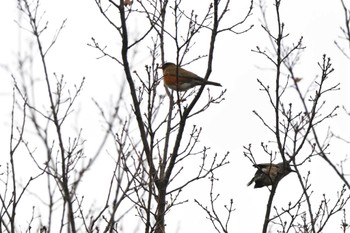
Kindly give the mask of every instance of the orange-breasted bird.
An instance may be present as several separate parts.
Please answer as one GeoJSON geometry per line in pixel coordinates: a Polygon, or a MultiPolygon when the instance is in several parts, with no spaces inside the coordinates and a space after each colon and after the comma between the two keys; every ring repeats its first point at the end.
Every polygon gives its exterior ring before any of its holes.
{"type": "Polygon", "coordinates": [[[221,84],[216,82],[208,81],[191,72],[179,67],[178,67],[173,63],[167,62],[161,67],[160,67],[163,71],[163,76],[164,84],[169,88],[173,90],[180,91],[185,91],[189,90],[189,89],[199,85],[208,85],[221,86],[221,84]]]}
{"type": "Polygon", "coordinates": [[[251,180],[247,185],[248,186],[255,182],[255,184],[254,188],[260,188],[262,187],[271,185],[280,180],[291,172],[295,172],[295,171],[291,169],[290,165],[286,162],[284,163],[282,162],[277,164],[269,163],[258,164],[252,165],[258,169],[255,174],[253,178],[251,180]]]}

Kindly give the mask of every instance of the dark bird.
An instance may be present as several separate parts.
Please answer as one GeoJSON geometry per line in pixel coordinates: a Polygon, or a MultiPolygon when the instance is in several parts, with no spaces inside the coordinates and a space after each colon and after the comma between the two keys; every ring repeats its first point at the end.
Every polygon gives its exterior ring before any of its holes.
{"type": "Polygon", "coordinates": [[[251,180],[247,185],[248,186],[255,182],[254,188],[260,188],[266,186],[268,186],[280,181],[280,180],[291,172],[295,172],[295,171],[291,169],[290,165],[286,162],[285,163],[281,162],[282,163],[275,164],[271,163],[255,164],[253,166],[258,169],[255,174],[253,178],[251,180]]]}
{"type": "Polygon", "coordinates": [[[163,80],[165,85],[169,88],[173,90],[180,91],[185,91],[189,90],[189,89],[199,85],[208,85],[221,86],[221,84],[216,82],[208,81],[191,72],[177,66],[173,63],[167,62],[169,63],[164,63],[162,67],[160,67],[163,71],[163,80]]]}

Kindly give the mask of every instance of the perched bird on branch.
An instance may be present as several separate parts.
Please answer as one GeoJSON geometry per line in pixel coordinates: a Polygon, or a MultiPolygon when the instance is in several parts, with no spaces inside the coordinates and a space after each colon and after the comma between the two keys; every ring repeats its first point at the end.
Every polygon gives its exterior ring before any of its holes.
{"type": "Polygon", "coordinates": [[[163,71],[163,76],[164,84],[169,88],[176,91],[185,91],[189,90],[189,89],[199,85],[208,85],[221,86],[221,84],[216,82],[208,81],[191,72],[177,66],[173,63],[167,62],[160,67],[163,71]]]}
{"type": "Polygon", "coordinates": [[[247,185],[248,186],[255,182],[254,188],[260,188],[262,187],[271,185],[280,180],[291,172],[295,172],[295,171],[291,169],[290,165],[286,162],[284,163],[282,162],[277,164],[269,163],[258,164],[252,165],[258,169],[255,174],[253,178],[251,180],[247,185]]]}

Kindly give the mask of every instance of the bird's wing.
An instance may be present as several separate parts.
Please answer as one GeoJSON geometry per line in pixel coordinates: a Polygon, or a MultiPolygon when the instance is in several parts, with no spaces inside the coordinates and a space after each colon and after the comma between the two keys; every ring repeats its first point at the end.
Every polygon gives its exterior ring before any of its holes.
{"type": "Polygon", "coordinates": [[[203,79],[194,73],[181,68],[180,69],[179,67],[178,72],[179,77],[188,78],[196,80],[203,80],[203,79]]]}
{"type": "MultiPolygon", "coordinates": [[[[192,72],[186,70],[181,68],[178,68],[178,81],[179,83],[183,83],[188,82],[189,79],[193,80],[195,84],[199,85],[204,84],[209,84],[217,86],[221,86],[221,84],[219,83],[214,82],[206,80],[192,72]]],[[[174,75],[176,74],[176,70],[171,70],[170,74],[174,75]]]]}
{"type": "Polygon", "coordinates": [[[176,72],[176,67],[171,67],[169,68],[164,70],[164,76],[169,75],[174,76],[178,75],[179,82],[186,82],[186,79],[188,83],[188,79],[199,80],[203,80],[203,79],[194,73],[191,72],[179,67],[177,71],[176,72]]]}

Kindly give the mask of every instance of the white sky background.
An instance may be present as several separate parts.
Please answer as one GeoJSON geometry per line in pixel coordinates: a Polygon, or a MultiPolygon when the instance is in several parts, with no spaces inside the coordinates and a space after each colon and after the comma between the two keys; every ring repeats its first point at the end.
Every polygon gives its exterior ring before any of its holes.
{"type": "MultiPolygon", "coordinates": [[[[268,117],[272,110],[264,93],[260,92],[257,78],[267,83],[274,81],[274,71],[257,68],[272,68],[265,58],[250,51],[257,46],[271,48],[266,34],[260,26],[259,19],[261,15],[256,5],[252,17],[239,29],[243,29],[252,24],[256,25],[250,32],[240,35],[235,35],[228,33],[219,36],[216,44],[213,71],[210,79],[221,83],[227,90],[224,101],[218,105],[214,105],[188,122],[188,129],[193,124],[203,127],[200,146],[211,146],[211,153],[224,153],[230,150],[230,164],[221,169],[216,191],[221,194],[220,201],[227,203],[232,197],[236,210],[233,214],[229,229],[233,232],[259,232],[262,226],[268,192],[265,188],[256,190],[245,185],[255,172],[248,160],[243,155],[243,147],[253,142],[253,147],[256,152],[260,150],[260,142],[267,142],[272,136],[251,111],[256,110],[268,117]]],[[[97,60],[99,53],[85,44],[92,42],[89,38],[94,37],[102,44],[109,44],[108,48],[118,48],[114,40],[118,36],[100,14],[93,0],[79,0],[73,1],[63,0],[61,1],[42,1],[46,11],[44,19],[49,21],[49,29],[46,34],[49,42],[63,19],[67,18],[67,24],[48,58],[50,73],[64,74],[69,87],[79,83],[83,76],[86,80],[77,110],[81,111],[75,127],[84,127],[84,136],[87,140],[86,151],[96,149],[94,135],[101,130],[101,123],[98,112],[90,98],[95,98],[104,106],[108,106],[112,98],[117,97],[122,74],[117,65],[106,58],[97,60]]],[[[303,78],[301,85],[305,88],[321,72],[317,65],[324,53],[330,56],[335,70],[332,74],[330,83],[341,83],[341,90],[330,95],[331,99],[327,100],[327,106],[341,105],[350,108],[350,94],[349,67],[350,61],[345,58],[332,42],[342,34],[339,28],[344,22],[344,14],[339,0],[312,0],[308,1],[296,0],[283,0],[281,9],[282,19],[286,26],[285,31],[291,34],[288,41],[296,43],[299,37],[303,35],[306,48],[297,67],[297,75],[303,78]]],[[[3,33],[0,38],[0,65],[5,65],[8,69],[0,68],[1,143],[0,160],[2,166],[8,155],[9,147],[9,130],[12,89],[12,79],[10,75],[15,71],[16,54],[18,47],[18,29],[14,20],[19,19],[15,2],[4,1],[0,2],[0,28],[3,33]]],[[[204,213],[193,202],[194,198],[204,201],[208,200],[209,182],[205,180],[188,188],[188,192],[183,193],[182,199],[188,199],[190,203],[173,208],[167,220],[169,233],[178,231],[185,232],[214,232],[204,213]]],[[[324,191],[334,196],[341,186],[328,167],[324,167],[324,163],[314,159],[311,164],[304,166],[305,174],[310,169],[315,193],[315,199],[320,198],[324,191]]],[[[111,159],[107,153],[103,153],[95,165],[93,172],[87,174],[84,180],[89,180],[89,184],[83,183],[80,192],[91,194],[86,196],[87,202],[100,199],[96,190],[105,190],[103,181],[109,180],[111,159]]],[[[298,198],[300,191],[295,184],[296,178],[291,174],[281,182],[275,198],[275,204],[285,204],[298,198]]],[[[340,109],[338,118],[332,120],[332,130],[350,140],[350,119],[340,109]]],[[[250,1],[231,1],[232,18],[237,21],[246,11],[250,1]]],[[[340,159],[347,155],[349,146],[341,142],[332,147],[335,156],[340,159]]],[[[185,67],[199,75],[204,75],[205,59],[185,67]]],[[[135,57],[135,69],[143,73],[144,62],[148,55],[148,50],[135,57]]],[[[205,9],[208,1],[192,0],[188,5],[188,10],[200,8],[205,9]]],[[[272,1],[267,1],[271,29],[275,29],[272,1]]],[[[19,166],[25,170],[30,159],[21,157],[19,166]]],[[[339,230],[340,216],[329,227],[339,230]]],[[[216,87],[210,87],[211,93],[219,93],[221,89],[216,87]]],[[[267,156],[257,157],[257,162],[266,162],[267,156]]],[[[192,49],[199,49],[197,55],[205,53],[199,45],[192,49]]],[[[174,58],[169,54],[165,54],[169,61],[174,58]]],[[[138,22],[137,27],[142,28],[142,22],[138,22]]],[[[27,37],[27,33],[22,32],[23,39],[27,37]]],[[[41,69],[35,73],[40,75],[41,69]]]]}

